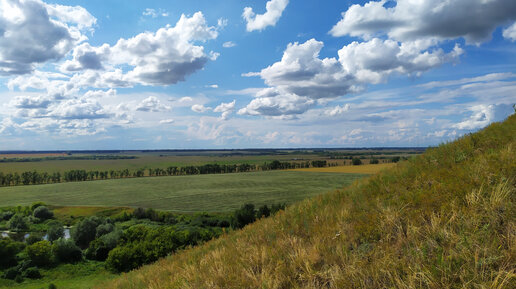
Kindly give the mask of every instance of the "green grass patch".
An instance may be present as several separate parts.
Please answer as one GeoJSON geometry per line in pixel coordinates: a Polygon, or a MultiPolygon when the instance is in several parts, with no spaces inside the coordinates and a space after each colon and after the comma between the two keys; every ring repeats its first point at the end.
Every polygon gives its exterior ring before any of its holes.
{"type": "MultiPolygon", "coordinates": [[[[149,207],[157,209],[181,212],[225,212],[237,209],[245,203],[252,203],[258,206],[263,204],[282,203],[290,204],[312,196],[351,184],[354,180],[364,177],[364,174],[351,174],[279,171],[270,171],[266,172],[241,173],[233,174],[181,176],[167,177],[154,177],[70,183],[28,186],[6,187],[0,188],[0,203],[4,206],[29,205],[37,201],[58,206],[79,206],[73,214],[88,214],[95,209],[86,207],[149,207]]],[[[66,214],[73,215],[69,210],[66,214]]]]}
{"type": "Polygon", "coordinates": [[[90,261],[85,261],[77,264],[64,264],[54,268],[48,269],[40,269],[43,278],[35,280],[25,279],[25,281],[21,283],[17,283],[11,280],[1,279],[0,277],[0,288],[12,288],[35,289],[48,288],[49,283],[53,283],[57,288],[78,289],[92,288],[105,281],[112,279],[118,275],[111,273],[105,269],[104,262],[90,261]]]}

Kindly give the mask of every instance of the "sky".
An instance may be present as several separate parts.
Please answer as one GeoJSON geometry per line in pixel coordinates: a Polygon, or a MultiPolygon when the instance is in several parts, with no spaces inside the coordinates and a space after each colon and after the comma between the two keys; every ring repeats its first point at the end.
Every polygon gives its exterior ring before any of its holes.
{"type": "Polygon", "coordinates": [[[396,1],[290,0],[253,1],[249,0],[145,1],[110,0],[0,0],[0,150],[90,150],[111,149],[316,148],[436,146],[504,119],[515,111],[516,97],[516,0],[403,0],[396,1]]]}

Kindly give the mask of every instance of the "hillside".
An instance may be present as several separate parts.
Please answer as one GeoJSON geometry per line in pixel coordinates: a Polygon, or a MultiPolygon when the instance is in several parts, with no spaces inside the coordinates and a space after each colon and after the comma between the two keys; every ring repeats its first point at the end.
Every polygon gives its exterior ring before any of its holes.
{"type": "Polygon", "coordinates": [[[200,247],[187,250],[122,276],[113,282],[103,285],[102,288],[465,288],[515,288],[516,280],[516,114],[501,123],[496,123],[477,133],[463,137],[456,141],[428,151],[423,155],[399,164],[394,168],[356,183],[350,187],[298,203],[272,218],[261,220],[239,231],[210,242],[200,247]]]}

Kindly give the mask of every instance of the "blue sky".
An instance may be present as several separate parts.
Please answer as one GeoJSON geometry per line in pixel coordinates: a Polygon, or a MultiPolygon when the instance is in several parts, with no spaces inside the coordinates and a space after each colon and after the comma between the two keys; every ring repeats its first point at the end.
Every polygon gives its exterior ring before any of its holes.
{"type": "Polygon", "coordinates": [[[329,1],[294,1],[282,0],[260,1],[120,1],[101,0],[78,1],[0,0],[0,150],[251,148],[298,147],[368,147],[437,145],[501,120],[514,112],[513,106],[516,102],[516,4],[513,0],[329,1]]]}

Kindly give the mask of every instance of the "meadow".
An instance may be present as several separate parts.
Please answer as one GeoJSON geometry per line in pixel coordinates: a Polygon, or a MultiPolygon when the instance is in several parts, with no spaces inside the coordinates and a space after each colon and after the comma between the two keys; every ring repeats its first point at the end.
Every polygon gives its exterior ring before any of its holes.
{"type": "Polygon", "coordinates": [[[351,184],[354,180],[364,177],[364,174],[325,173],[315,172],[280,171],[269,171],[265,172],[239,173],[233,174],[156,177],[79,182],[27,186],[5,187],[0,188],[0,204],[6,206],[29,205],[37,201],[41,201],[51,205],[60,206],[98,206],[141,207],[180,212],[224,212],[234,210],[246,203],[252,203],[258,205],[277,203],[291,204],[304,199],[310,197],[351,184]]]}

